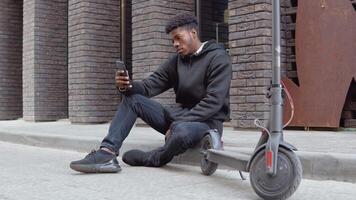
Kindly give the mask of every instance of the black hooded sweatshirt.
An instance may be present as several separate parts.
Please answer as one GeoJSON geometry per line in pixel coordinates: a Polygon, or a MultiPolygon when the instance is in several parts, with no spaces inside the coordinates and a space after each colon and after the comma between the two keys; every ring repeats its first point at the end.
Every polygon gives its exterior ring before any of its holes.
{"type": "Polygon", "coordinates": [[[133,94],[140,94],[148,97],[152,97],[162,93],[168,89],[173,88],[176,95],[176,105],[170,107],[166,107],[166,113],[173,123],[185,121],[186,122],[206,122],[212,128],[216,128],[221,131],[223,121],[229,119],[230,108],[229,105],[229,92],[232,73],[230,58],[225,49],[221,47],[214,41],[207,41],[200,53],[184,57],[178,54],[173,56],[148,77],[141,81],[135,81],[132,83],[133,87],[128,91],[126,95],[133,94]]]}

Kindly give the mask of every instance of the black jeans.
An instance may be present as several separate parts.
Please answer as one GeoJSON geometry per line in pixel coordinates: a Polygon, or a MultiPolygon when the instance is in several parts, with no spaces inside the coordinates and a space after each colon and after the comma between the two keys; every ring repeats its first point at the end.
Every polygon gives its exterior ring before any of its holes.
{"type": "Polygon", "coordinates": [[[118,155],[123,142],[130,132],[138,116],[149,125],[160,133],[165,134],[168,129],[171,128],[171,135],[164,145],[150,152],[150,155],[148,160],[146,166],[152,166],[157,167],[165,165],[172,160],[174,156],[182,153],[199,143],[203,136],[210,128],[206,123],[200,122],[187,122],[175,123],[174,127],[170,127],[172,121],[162,105],[159,103],[142,95],[134,94],[135,95],[124,96],[122,101],[119,106],[115,116],[110,125],[108,134],[102,142],[101,147],[105,147],[110,149],[118,155]]]}

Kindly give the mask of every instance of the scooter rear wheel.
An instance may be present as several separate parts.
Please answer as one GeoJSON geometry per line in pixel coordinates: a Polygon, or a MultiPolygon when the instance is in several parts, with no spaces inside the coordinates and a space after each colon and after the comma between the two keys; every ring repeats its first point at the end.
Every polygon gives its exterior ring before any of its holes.
{"type": "Polygon", "coordinates": [[[282,200],[286,199],[292,195],[296,190],[301,182],[302,174],[302,167],[299,159],[294,152],[286,149],[282,147],[279,147],[278,160],[277,173],[274,177],[266,173],[265,150],[261,151],[256,155],[251,164],[250,171],[250,181],[253,188],[256,193],[262,198],[266,200],[282,200]]]}
{"type": "Polygon", "coordinates": [[[212,174],[217,170],[218,164],[214,162],[209,161],[207,158],[207,153],[208,149],[213,149],[213,142],[211,137],[208,133],[201,141],[201,143],[200,150],[202,155],[201,160],[201,169],[203,174],[208,176],[212,174]]]}

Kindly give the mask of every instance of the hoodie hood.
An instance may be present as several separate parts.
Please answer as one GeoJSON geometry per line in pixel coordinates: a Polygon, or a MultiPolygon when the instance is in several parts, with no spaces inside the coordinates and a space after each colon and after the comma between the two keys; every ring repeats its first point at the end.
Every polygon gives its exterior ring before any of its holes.
{"type": "Polygon", "coordinates": [[[223,49],[225,48],[220,45],[214,40],[210,40],[208,41],[207,41],[203,47],[203,48],[198,54],[194,54],[185,56],[180,55],[181,58],[185,60],[193,57],[198,57],[210,51],[213,51],[217,49],[221,49],[225,50],[223,49]]]}
{"type": "Polygon", "coordinates": [[[199,56],[210,51],[213,51],[217,49],[224,49],[223,47],[218,44],[215,40],[209,40],[203,47],[202,51],[197,54],[192,55],[195,56],[199,56]]]}

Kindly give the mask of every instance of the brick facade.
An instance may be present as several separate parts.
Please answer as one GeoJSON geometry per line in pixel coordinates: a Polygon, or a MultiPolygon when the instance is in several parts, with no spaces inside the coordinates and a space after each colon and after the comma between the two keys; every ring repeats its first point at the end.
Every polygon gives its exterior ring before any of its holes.
{"type": "Polygon", "coordinates": [[[2,0],[0,3],[0,106],[0,120],[5,120],[16,119],[22,116],[22,63],[22,5],[22,0],[13,1],[15,0],[2,0]]]}
{"type": "Polygon", "coordinates": [[[93,0],[69,0],[68,45],[69,43],[68,54],[69,106],[69,118],[71,122],[78,123],[86,123],[107,122],[113,118],[119,100],[119,96],[114,84],[115,80],[115,60],[120,58],[120,0],[114,0],[97,1],[93,0]]]}
{"type": "Polygon", "coordinates": [[[231,96],[232,122],[233,127],[246,128],[254,127],[253,120],[257,118],[264,120],[268,119],[269,107],[268,101],[265,96],[267,86],[269,86],[271,78],[271,64],[272,28],[271,1],[261,0],[249,1],[251,0],[229,0],[229,33],[230,51],[233,67],[233,78],[230,92],[231,96]]]}
{"type": "MultiPolygon", "coordinates": [[[[195,0],[138,0],[128,1],[125,24],[127,39],[126,47],[121,47],[120,28],[120,0],[57,0],[53,1],[41,0],[2,0],[0,6],[0,120],[21,118],[33,121],[46,121],[67,118],[74,123],[97,123],[110,121],[114,115],[120,98],[114,85],[115,61],[121,57],[121,48],[126,48],[125,58],[129,68],[132,64],[132,76],[134,80],[141,80],[150,74],[170,56],[174,53],[170,36],[165,33],[164,26],[171,16],[183,12],[195,13],[195,0]]],[[[233,66],[233,78],[230,90],[231,98],[231,125],[237,128],[254,128],[253,121],[256,117],[265,121],[269,116],[269,103],[265,95],[271,79],[272,45],[272,9],[271,0],[211,0],[200,1],[201,19],[201,36],[203,41],[216,37],[216,23],[226,22],[228,15],[228,44],[233,66]],[[228,13],[224,12],[228,3],[228,13]]],[[[298,84],[295,50],[296,9],[299,0],[281,0],[282,10],[282,53],[281,57],[282,73],[298,84]]],[[[340,124],[346,127],[355,127],[356,110],[355,105],[355,82],[353,82],[346,101],[340,124]]],[[[165,105],[175,102],[172,89],[154,98],[165,105]]],[[[226,44],[227,29],[222,26],[219,34],[226,44]]],[[[351,0],[355,8],[356,3],[351,0]]]]}
{"type": "Polygon", "coordinates": [[[48,1],[44,0],[24,0],[23,7],[23,99],[23,119],[33,121],[46,121],[67,118],[67,26],[67,0],[48,1]]]}

